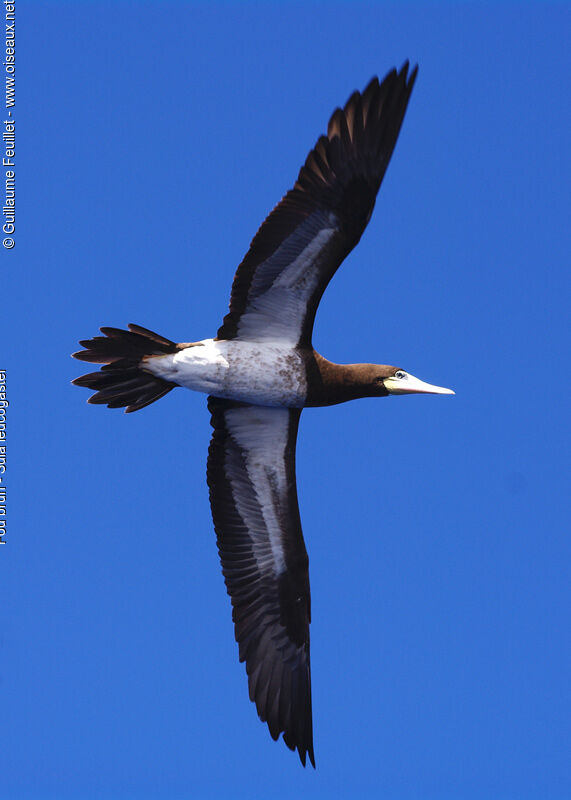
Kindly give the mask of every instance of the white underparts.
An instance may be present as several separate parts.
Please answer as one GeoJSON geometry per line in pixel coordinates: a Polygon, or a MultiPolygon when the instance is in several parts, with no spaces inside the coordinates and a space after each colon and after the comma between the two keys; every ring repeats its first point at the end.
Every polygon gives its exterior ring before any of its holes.
{"type": "Polygon", "coordinates": [[[153,374],[184,387],[223,398],[265,406],[300,407],[304,405],[307,393],[305,366],[298,352],[287,343],[277,341],[247,342],[237,340],[220,340],[207,339],[172,354],[145,359],[144,368],[153,374]]]}

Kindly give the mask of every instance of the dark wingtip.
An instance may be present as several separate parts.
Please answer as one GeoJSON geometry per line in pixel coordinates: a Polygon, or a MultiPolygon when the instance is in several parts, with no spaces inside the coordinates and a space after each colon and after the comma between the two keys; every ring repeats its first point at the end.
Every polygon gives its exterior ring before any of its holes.
{"type": "Polygon", "coordinates": [[[314,769],[316,768],[312,737],[310,732],[310,739],[309,743],[301,742],[297,743],[293,741],[284,733],[283,740],[288,748],[293,751],[297,751],[301,763],[304,768],[307,766],[307,758],[314,769]]]}
{"type": "MultiPolygon", "coordinates": [[[[407,86],[409,87],[409,90],[412,90],[419,70],[419,65],[415,64],[408,76],[407,86]]],[[[406,65],[406,70],[408,70],[409,64],[408,59],[403,66],[403,71],[406,65]]],[[[406,71],[405,74],[406,76],[406,71]]]]}
{"type": "Polygon", "coordinates": [[[298,754],[302,765],[305,768],[307,765],[307,759],[309,759],[309,762],[314,769],[316,769],[315,759],[314,754],[313,745],[311,744],[305,748],[298,746],[297,747],[298,754]]]}
{"type": "MultiPolygon", "coordinates": [[[[314,754],[313,747],[310,747],[307,752],[308,757],[312,767],[316,770],[316,766],[314,754]]],[[[305,758],[302,762],[304,767],[306,766],[305,762],[305,758]]]]}

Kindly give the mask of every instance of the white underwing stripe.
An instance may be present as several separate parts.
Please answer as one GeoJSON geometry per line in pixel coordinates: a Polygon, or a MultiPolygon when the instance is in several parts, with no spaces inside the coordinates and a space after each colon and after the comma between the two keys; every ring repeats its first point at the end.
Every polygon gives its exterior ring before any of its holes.
{"type": "Polygon", "coordinates": [[[251,497],[250,489],[240,478],[240,471],[226,464],[228,476],[237,510],[244,521],[252,538],[256,560],[261,570],[266,571],[270,559],[274,574],[281,574],[286,568],[280,521],[284,510],[275,504],[280,501],[287,502],[287,485],[284,460],[289,428],[289,411],[284,409],[251,406],[228,409],[225,413],[226,424],[229,432],[241,451],[250,485],[255,493],[255,498],[251,497]]]}
{"type": "Polygon", "coordinates": [[[307,289],[309,284],[313,289],[315,282],[315,270],[309,269],[318,255],[335,233],[335,228],[326,228],[321,230],[292,263],[287,268],[283,270],[274,283],[273,287],[282,287],[295,290],[299,293],[307,289]]]}
{"type": "MultiPolygon", "coordinates": [[[[332,226],[319,230],[295,258],[283,268],[279,269],[289,249],[297,251],[303,238],[303,231],[299,230],[286,239],[271,257],[258,267],[257,274],[253,281],[247,306],[238,323],[238,337],[245,339],[271,339],[275,338],[295,344],[299,339],[307,310],[307,305],[321,278],[318,266],[319,255],[337,232],[332,226]],[[260,294],[256,293],[257,286],[267,274],[271,275],[274,269],[277,274],[269,289],[260,294]]],[[[328,218],[329,226],[334,219],[328,218]]]]}

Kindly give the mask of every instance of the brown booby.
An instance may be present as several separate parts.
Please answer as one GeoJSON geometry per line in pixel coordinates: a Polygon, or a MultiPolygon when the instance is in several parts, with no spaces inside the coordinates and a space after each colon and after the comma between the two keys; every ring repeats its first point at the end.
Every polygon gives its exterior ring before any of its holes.
{"type": "Polygon", "coordinates": [[[312,348],[312,330],[319,300],[341,262],[357,244],[371,216],[378,191],[396,142],[418,70],[405,63],[400,71],[392,70],[381,83],[374,77],[363,92],[354,91],[344,107],[334,111],[326,131],[309,154],[294,185],[262,224],[234,277],[229,310],[215,338],[179,344],[132,323],[127,331],[103,326],[102,335],[79,343],[86,349],[74,354],[78,359],[103,365],[99,371],[77,378],[74,383],[97,391],[87,401],[132,412],[152,403],[179,385],[207,394],[213,432],[207,461],[207,480],[222,569],[231,602],[240,661],[246,661],[250,697],[275,741],[281,733],[287,746],[315,765],[313,746],[309,639],[310,605],[308,558],[302,534],[295,477],[296,436],[302,408],[331,405],[358,398],[417,393],[454,394],[451,390],[427,384],[398,367],[372,364],[337,365],[325,359],[312,348]]]}

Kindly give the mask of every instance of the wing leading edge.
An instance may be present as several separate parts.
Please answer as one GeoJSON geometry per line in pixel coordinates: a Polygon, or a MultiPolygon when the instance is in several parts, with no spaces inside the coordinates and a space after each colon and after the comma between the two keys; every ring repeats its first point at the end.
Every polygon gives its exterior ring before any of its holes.
{"type": "Polygon", "coordinates": [[[300,410],[262,407],[237,403],[210,397],[208,401],[213,431],[208,457],[207,474],[212,512],[224,579],[233,605],[233,618],[240,660],[246,662],[250,696],[262,721],[267,722],[272,738],[277,739],[281,732],[288,748],[297,750],[304,766],[307,755],[314,766],[309,643],[310,599],[308,560],[301,529],[295,475],[295,449],[300,410]]]}
{"type": "Polygon", "coordinates": [[[408,74],[408,61],[399,72],[392,70],[381,83],[375,77],[362,93],[354,91],[343,109],[337,108],[329,122],[327,135],[320,137],[301,169],[296,183],[269,215],[259,229],[235,275],[230,300],[230,309],[217,333],[219,339],[241,338],[247,340],[279,339],[310,348],[314,318],[321,296],[339,265],[358,242],[371,216],[379,188],[393,152],[417,73],[417,66],[408,74]]]}

